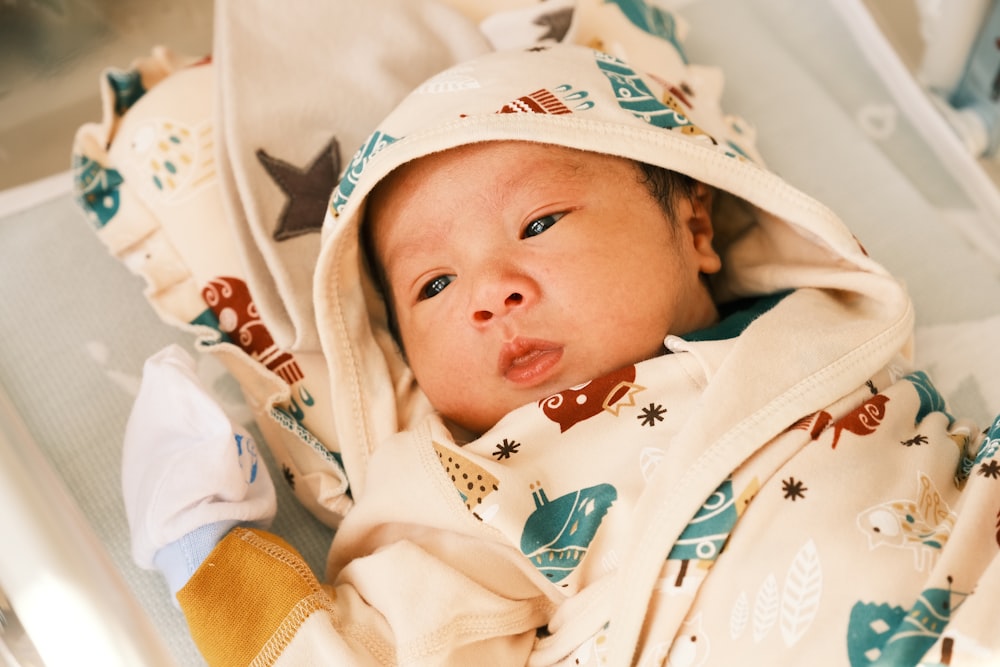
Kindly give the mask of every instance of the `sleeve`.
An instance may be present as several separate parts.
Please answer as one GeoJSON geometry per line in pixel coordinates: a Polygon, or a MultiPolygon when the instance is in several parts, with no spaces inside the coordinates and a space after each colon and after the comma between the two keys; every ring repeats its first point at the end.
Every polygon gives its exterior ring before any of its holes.
{"type": "Polygon", "coordinates": [[[525,664],[534,642],[536,628],[545,625],[551,607],[544,598],[510,599],[485,589],[411,542],[396,542],[370,555],[351,562],[337,586],[321,585],[293,547],[266,531],[237,527],[227,534],[177,595],[195,642],[210,665],[289,665],[322,664],[377,665],[401,664],[420,665],[525,664]]]}

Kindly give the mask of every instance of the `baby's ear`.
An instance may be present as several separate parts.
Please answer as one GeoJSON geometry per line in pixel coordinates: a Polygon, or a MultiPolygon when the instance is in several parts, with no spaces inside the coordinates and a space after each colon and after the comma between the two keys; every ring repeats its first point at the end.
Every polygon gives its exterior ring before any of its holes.
{"type": "Polygon", "coordinates": [[[711,222],[712,207],[713,207],[716,189],[702,182],[696,182],[694,192],[694,199],[703,206],[711,222]]]}
{"type": "Polygon", "coordinates": [[[715,274],[721,269],[721,259],[712,244],[714,236],[714,228],[712,218],[712,213],[715,194],[715,189],[699,181],[695,187],[694,194],[690,201],[691,209],[687,211],[688,217],[686,225],[692,236],[693,244],[693,250],[696,256],[700,272],[704,274],[715,274]]]}

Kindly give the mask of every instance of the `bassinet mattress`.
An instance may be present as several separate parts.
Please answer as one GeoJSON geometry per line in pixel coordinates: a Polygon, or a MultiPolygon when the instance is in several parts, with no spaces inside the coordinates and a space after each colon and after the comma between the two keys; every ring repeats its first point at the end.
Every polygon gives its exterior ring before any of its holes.
{"type": "MultiPolygon", "coordinates": [[[[870,253],[908,283],[918,312],[917,355],[952,402],[953,411],[986,422],[1000,407],[1000,352],[988,343],[1000,335],[1000,268],[976,243],[977,230],[1000,224],[945,167],[933,145],[936,138],[905,115],[833,7],[824,0],[697,0],[678,9],[691,28],[685,45],[693,62],[719,64],[726,76],[723,107],[748,119],[756,128],[759,148],[772,170],[829,205],[848,222],[870,253]]],[[[88,523],[113,573],[133,592],[179,665],[202,664],[159,576],[137,569],[131,561],[119,480],[121,439],[144,359],[171,342],[191,347],[191,337],[160,322],[142,295],[142,282],[106,252],[73,201],[68,174],[61,174],[34,187],[0,194],[0,384],[28,428],[27,442],[0,441],[0,447],[37,447],[81,513],[63,517],[88,523]]],[[[274,529],[300,548],[313,569],[321,573],[331,533],[293,500],[285,485],[279,484],[279,515],[274,529]]],[[[244,422],[250,418],[235,381],[205,356],[198,371],[233,418],[244,422]]],[[[0,513],[0,530],[8,555],[0,564],[36,562],[28,537],[12,537],[13,518],[0,513]]],[[[9,567],[0,568],[0,587],[10,590],[9,567]]],[[[66,574],[37,572],[39,580],[66,574]]]]}

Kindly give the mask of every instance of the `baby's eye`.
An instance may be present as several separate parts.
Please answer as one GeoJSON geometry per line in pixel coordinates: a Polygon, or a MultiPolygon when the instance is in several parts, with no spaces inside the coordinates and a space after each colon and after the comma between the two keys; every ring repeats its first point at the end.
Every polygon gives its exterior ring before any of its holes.
{"type": "Polygon", "coordinates": [[[428,299],[433,297],[440,293],[453,281],[455,276],[451,275],[441,275],[432,279],[420,290],[420,299],[428,299]]]}
{"type": "Polygon", "coordinates": [[[523,238],[527,238],[539,235],[557,223],[566,213],[555,213],[538,218],[528,223],[523,233],[523,238]]]}

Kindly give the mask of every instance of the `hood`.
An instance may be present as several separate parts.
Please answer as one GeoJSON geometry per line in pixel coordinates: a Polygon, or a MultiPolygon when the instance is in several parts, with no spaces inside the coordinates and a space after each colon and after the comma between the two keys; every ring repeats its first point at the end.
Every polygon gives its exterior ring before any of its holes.
{"type": "MultiPolygon", "coordinates": [[[[584,46],[562,45],[492,53],[446,70],[421,85],[384,120],[355,155],[332,198],[326,220],[314,286],[319,332],[330,372],[335,424],[346,471],[356,493],[363,487],[367,457],[380,442],[432,412],[387,331],[384,306],[362,267],[358,233],[369,191],[397,166],[424,155],[469,143],[500,140],[534,141],[621,156],[679,171],[719,189],[713,214],[716,249],[723,258],[723,270],[713,281],[714,296],[720,304],[743,297],[807,288],[820,291],[839,310],[829,317],[850,320],[849,334],[823,338],[823,348],[806,367],[767,369],[769,393],[754,400],[772,401],[804,378],[825,372],[834,385],[863,382],[870,372],[906,346],[912,324],[911,306],[902,286],[866,254],[849,230],[830,210],[767,170],[755,152],[743,122],[721,115],[716,104],[698,103],[686,81],[644,74],[649,68],[584,46]],[[822,370],[862,350],[873,350],[842,377],[822,370]]],[[[846,390],[834,386],[810,398],[815,402],[841,396],[846,390]]],[[[818,336],[807,321],[802,336],[818,336]]],[[[771,336],[771,345],[780,345],[783,334],[779,332],[771,336]]],[[[691,72],[681,67],[675,76],[691,72]]]]}

